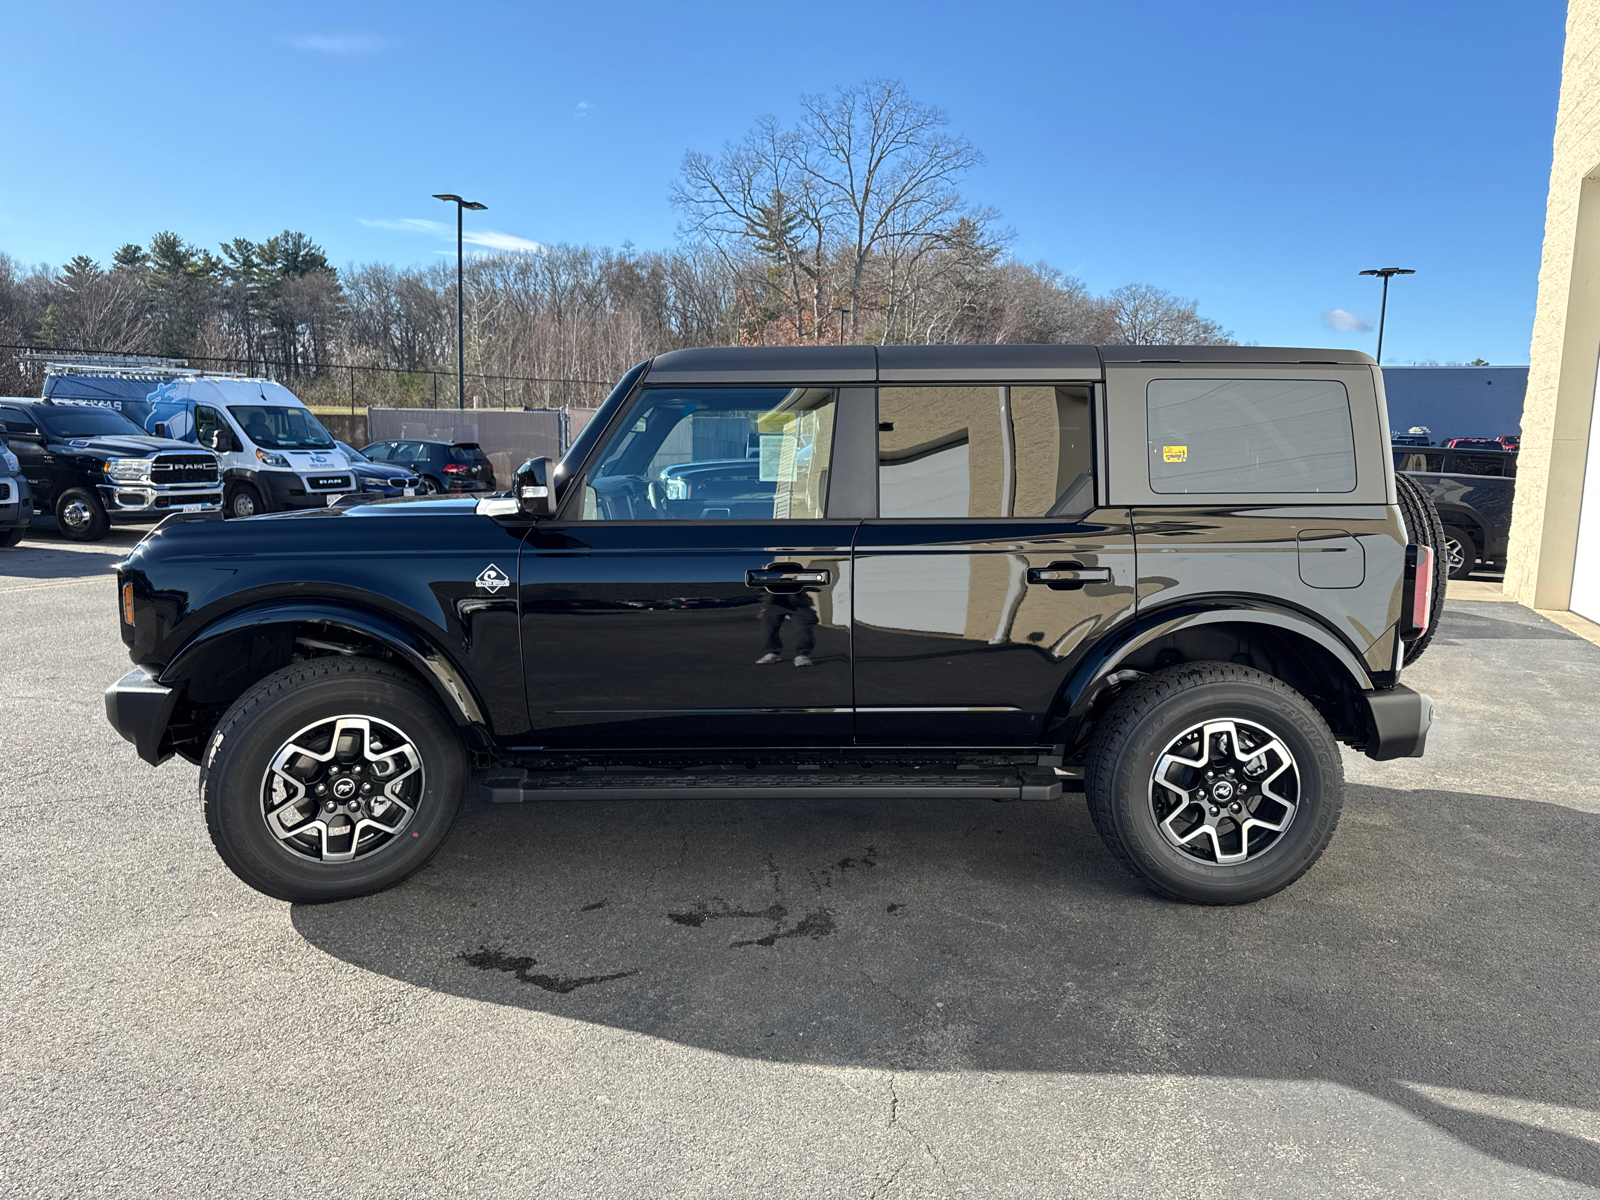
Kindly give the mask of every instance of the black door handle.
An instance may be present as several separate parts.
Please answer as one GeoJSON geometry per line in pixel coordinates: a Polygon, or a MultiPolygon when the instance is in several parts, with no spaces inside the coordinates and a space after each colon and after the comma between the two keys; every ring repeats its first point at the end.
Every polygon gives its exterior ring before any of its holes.
{"type": "Polygon", "coordinates": [[[767,568],[758,570],[747,570],[746,575],[747,586],[760,587],[770,591],[796,591],[807,585],[822,586],[830,582],[829,570],[819,568],[809,569],[785,565],[774,565],[767,568]]]}
{"type": "Polygon", "coordinates": [[[1110,583],[1112,578],[1110,569],[1103,567],[1088,568],[1077,562],[1051,563],[1045,568],[1030,568],[1026,574],[1029,584],[1043,584],[1054,590],[1075,590],[1089,583],[1110,583]]]}

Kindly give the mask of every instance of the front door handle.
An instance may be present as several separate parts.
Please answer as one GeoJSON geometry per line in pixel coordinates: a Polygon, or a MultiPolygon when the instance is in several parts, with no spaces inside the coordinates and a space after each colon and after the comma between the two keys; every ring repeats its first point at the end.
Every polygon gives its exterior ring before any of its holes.
{"type": "Polygon", "coordinates": [[[825,569],[808,569],[788,564],[773,564],[767,568],[758,570],[746,570],[747,586],[763,588],[770,591],[796,591],[805,586],[824,586],[830,582],[830,572],[825,569]]]}
{"type": "Polygon", "coordinates": [[[1110,569],[1103,567],[1087,568],[1076,562],[1052,563],[1045,568],[1030,568],[1026,574],[1029,584],[1043,584],[1055,590],[1071,590],[1079,588],[1088,583],[1110,583],[1112,578],[1110,569]]]}

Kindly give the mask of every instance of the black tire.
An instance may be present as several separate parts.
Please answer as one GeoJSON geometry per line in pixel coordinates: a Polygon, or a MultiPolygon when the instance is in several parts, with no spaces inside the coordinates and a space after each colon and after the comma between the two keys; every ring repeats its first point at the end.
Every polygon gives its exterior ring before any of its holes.
{"type": "MultiPolygon", "coordinates": [[[[1119,697],[1095,730],[1087,758],[1086,790],[1091,816],[1104,842],[1122,864],[1159,894],[1187,902],[1216,905],[1245,903],[1271,895],[1292,883],[1316,862],[1334,833],[1342,803],[1343,772],[1339,747],[1321,716],[1304,697],[1278,679],[1229,662],[1183,664],[1150,676],[1119,697]],[[1244,836],[1246,858],[1234,865],[1215,861],[1223,842],[1209,838],[1211,859],[1172,844],[1160,831],[1156,806],[1171,798],[1152,781],[1164,753],[1204,721],[1232,719],[1250,735],[1265,729],[1291,754],[1294,807],[1280,833],[1234,827],[1229,837],[1244,836]],[[1262,848],[1250,852],[1251,838],[1262,848]]],[[[1248,789],[1261,787],[1225,759],[1214,759],[1221,774],[1239,778],[1237,800],[1256,805],[1254,816],[1284,820],[1287,806],[1274,806],[1248,789]]],[[[1199,779],[1191,794],[1226,782],[1199,779]]],[[[1277,772],[1263,778],[1277,787],[1290,788],[1290,780],[1277,785],[1277,772]]],[[[1184,804],[1174,802],[1163,816],[1170,820],[1184,804]]],[[[1224,801],[1221,814],[1211,819],[1230,822],[1224,801]]],[[[1189,809],[1204,818],[1205,803],[1189,809]]],[[[1267,765],[1277,760],[1263,753],[1267,765]]]]}
{"type": "Polygon", "coordinates": [[[433,495],[442,494],[445,490],[440,481],[431,476],[424,475],[421,479],[421,486],[422,494],[429,495],[433,495]]]}
{"type": "Polygon", "coordinates": [[[1409,665],[1421,656],[1436,634],[1443,616],[1449,567],[1446,560],[1444,528],[1434,505],[1419,483],[1399,472],[1395,476],[1397,497],[1409,538],[1413,543],[1427,546],[1434,551],[1434,588],[1428,630],[1405,647],[1402,664],[1409,665]]]}
{"type": "Polygon", "coordinates": [[[1451,579],[1464,579],[1469,577],[1476,567],[1479,551],[1476,541],[1468,531],[1458,526],[1443,525],[1444,545],[1443,556],[1445,560],[1447,577],[1451,579]]]}
{"type": "Polygon", "coordinates": [[[224,512],[226,517],[243,519],[270,511],[263,498],[261,492],[251,483],[235,483],[228,488],[225,498],[224,512]]]}
{"type": "Polygon", "coordinates": [[[107,533],[110,523],[99,497],[91,488],[75,487],[63,491],[56,501],[55,514],[59,531],[63,537],[73,541],[88,542],[100,540],[107,533]]]}
{"type": "MultiPolygon", "coordinates": [[[[462,742],[424,685],[398,668],[367,658],[327,657],[283,668],[252,686],[224,714],[201,761],[200,788],[212,842],[230,869],[244,882],[267,895],[293,902],[318,903],[360,896],[391,887],[420,869],[439,848],[459,811],[469,772],[462,742]],[[293,741],[338,716],[365,717],[399,732],[417,752],[422,778],[408,799],[414,810],[391,837],[369,832],[379,844],[345,862],[321,861],[316,853],[271,830],[265,813],[275,784],[268,770],[276,755],[293,741]]],[[[308,829],[323,816],[312,799],[311,813],[298,828],[308,829]]],[[[371,754],[344,756],[349,763],[371,763],[371,754]]]]}
{"type": "Polygon", "coordinates": [[[0,535],[0,548],[12,548],[20,544],[27,532],[27,526],[15,526],[11,529],[0,535]]]}

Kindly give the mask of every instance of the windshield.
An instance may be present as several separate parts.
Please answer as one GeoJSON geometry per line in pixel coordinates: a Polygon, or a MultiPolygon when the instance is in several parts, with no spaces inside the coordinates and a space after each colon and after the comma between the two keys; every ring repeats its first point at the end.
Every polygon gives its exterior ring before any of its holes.
{"type": "Polygon", "coordinates": [[[109,435],[145,435],[146,431],[125,416],[109,408],[85,406],[53,406],[39,406],[33,410],[38,422],[49,435],[63,439],[88,438],[109,435]]]}
{"type": "Polygon", "coordinates": [[[264,449],[331,449],[335,446],[332,438],[309,411],[303,407],[255,405],[229,405],[229,411],[252,443],[264,449]]]}

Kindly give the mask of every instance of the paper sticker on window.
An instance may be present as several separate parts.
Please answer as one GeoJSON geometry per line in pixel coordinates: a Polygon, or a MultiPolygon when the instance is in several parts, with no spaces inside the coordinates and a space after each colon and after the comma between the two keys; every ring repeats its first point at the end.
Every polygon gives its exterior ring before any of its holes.
{"type": "Polygon", "coordinates": [[[1163,463],[1182,463],[1187,461],[1187,445],[1172,446],[1163,446],[1163,463]]]}
{"type": "Polygon", "coordinates": [[[798,439],[791,434],[760,434],[759,480],[770,482],[795,482],[797,463],[796,452],[798,439]]]}

